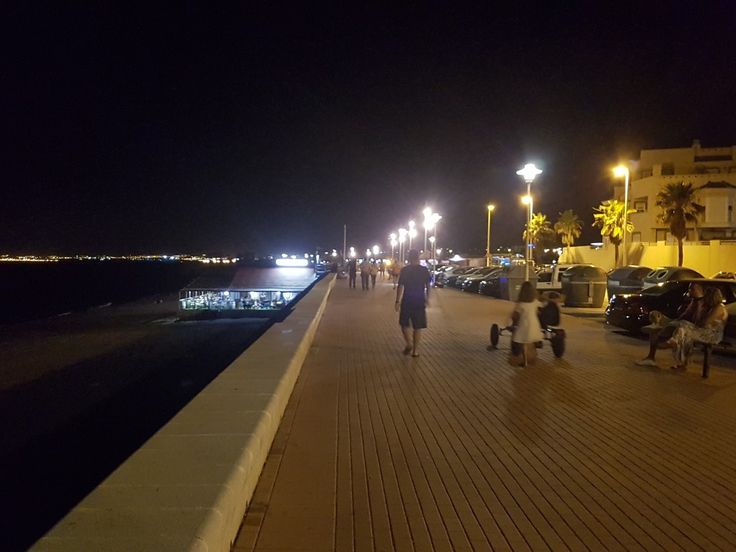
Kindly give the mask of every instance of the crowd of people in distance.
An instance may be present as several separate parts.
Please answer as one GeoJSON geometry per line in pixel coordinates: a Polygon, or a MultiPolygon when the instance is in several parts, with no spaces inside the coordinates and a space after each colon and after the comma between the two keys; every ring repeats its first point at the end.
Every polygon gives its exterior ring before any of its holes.
{"type": "Polygon", "coordinates": [[[357,274],[360,273],[362,290],[366,290],[375,288],[377,278],[380,274],[385,280],[386,274],[386,265],[381,259],[363,259],[359,264],[355,258],[349,260],[347,264],[348,280],[349,288],[356,288],[357,274]]]}

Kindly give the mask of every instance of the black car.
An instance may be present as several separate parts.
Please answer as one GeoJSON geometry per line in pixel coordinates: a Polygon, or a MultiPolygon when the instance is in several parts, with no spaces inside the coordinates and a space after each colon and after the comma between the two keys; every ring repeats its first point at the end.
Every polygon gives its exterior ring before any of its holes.
{"type": "Polygon", "coordinates": [[[665,282],[643,290],[638,293],[613,295],[605,312],[607,325],[619,327],[635,333],[640,332],[641,328],[649,324],[649,312],[656,310],[661,312],[669,318],[675,318],[687,302],[687,291],[691,282],[698,282],[705,288],[714,286],[720,288],[726,305],[736,302],[736,282],[727,280],[718,280],[697,278],[691,279],[665,282]]]}
{"type": "Polygon", "coordinates": [[[487,267],[479,270],[475,273],[464,277],[462,281],[461,287],[463,291],[472,292],[479,292],[479,283],[493,272],[497,270],[497,267],[487,267]]]}
{"type": "Polygon", "coordinates": [[[648,266],[629,265],[610,270],[607,274],[607,289],[609,298],[617,294],[633,293],[637,293],[643,289],[643,279],[653,270],[648,266]]]}
{"type": "Polygon", "coordinates": [[[479,282],[478,292],[481,294],[498,298],[501,297],[500,277],[504,274],[503,266],[489,273],[485,278],[479,282]]]}
{"type": "Polygon", "coordinates": [[[477,270],[477,267],[469,267],[454,272],[445,279],[445,287],[457,287],[457,280],[461,277],[467,274],[470,274],[477,270]]]}

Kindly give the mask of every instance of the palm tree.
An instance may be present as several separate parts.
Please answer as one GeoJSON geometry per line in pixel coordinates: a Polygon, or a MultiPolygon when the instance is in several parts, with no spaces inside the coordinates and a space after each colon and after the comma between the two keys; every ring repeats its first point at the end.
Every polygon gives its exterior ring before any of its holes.
{"type": "Polygon", "coordinates": [[[678,240],[678,267],[683,265],[683,240],[687,235],[687,223],[697,225],[698,215],[705,211],[704,207],[696,202],[696,191],[691,184],[679,183],[668,183],[657,195],[656,205],[662,209],[662,213],[658,216],[658,220],[669,225],[670,232],[678,240]]]}
{"type": "MultiPolygon", "coordinates": [[[[618,261],[619,247],[623,238],[624,215],[625,207],[624,202],[616,200],[605,200],[595,209],[593,226],[601,228],[601,235],[608,238],[615,248],[615,265],[618,266],[618,261]]],[[[627,216],[626,230],[630,233],[635,228],[627,216]]],[[[628,214],[636,211],[632,209],[629,209],[628,214]]]]}
{"type": "MultiPolygon", "coordinates": [[[[544,244],[551,240],[554,235],[554,232],[550,222],[544,214],[540,213],[533,214],[531,222],[529,226],[529,240],[534,246],[533,254],[534,254],[535,261],[538,261],[539,255],[539,251],[544,244]]],[[[526,227],[523,233],[523,237],[526,241],[527,235],[526,227]]]]}
{"type": "Polygon", "coordinates": [[[554,231],[561,236],[562,243],[567,247],[567,257],[569,263],[570,261],[570,248],[574,243],[575,239],[581,237],[582,224],[582,220],[570,209],[558,214],[559,216],[558,220],[554,225],[554,231]]]}

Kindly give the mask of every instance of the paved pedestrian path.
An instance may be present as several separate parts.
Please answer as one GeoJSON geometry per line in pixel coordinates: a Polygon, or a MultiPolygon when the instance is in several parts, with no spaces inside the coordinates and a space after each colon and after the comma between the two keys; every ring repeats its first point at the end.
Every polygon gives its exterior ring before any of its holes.
{"type": "Polygon", "coordinates": [[[565,359],[555,359],[546,345],[534,367],[520,368],[507,365],[508,339],[503,337],[498,352],[485,351],[490,322],[505,322],[512,304],[454,290],[435,290],[421,358],[404,357],[391,286],[382,282],[372,291],[347,290],[347,282],[339,281],[333,292],[234,547],[235,551],[509,550],[736,550],[736,358],[715,356],[710,380],[703,380],[695,366],[687,374],[669,372],[669,351],[659,352],[661,370],[637,367],[632,362],[645,354],[647,343],[606,330],[598,319],[563,317],[568,336],[565,359]]]}

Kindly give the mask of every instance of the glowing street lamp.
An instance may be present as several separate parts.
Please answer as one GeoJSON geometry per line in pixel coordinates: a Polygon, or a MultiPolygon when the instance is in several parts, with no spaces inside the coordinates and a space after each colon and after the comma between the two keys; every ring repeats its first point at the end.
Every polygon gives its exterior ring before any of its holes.
{"type": "Polygon", "coordinates": [[[380,251],[380,248],[377,244],[372,247],[372,252],[374,256],[376,256],[378,255],[380,251]]]}
{"type": "MultiPolygon", "coordinates": [[[[533,211],[533,204],[531,198],[531,184],[538,175],[542,173],[541,169],[536,168],[534,164],[529,163],[515,173],[523,178],[527,185],[527,193],[526,195],[529,199],[527,205],[527,230],[531,227],[531,223],[533,211]]],[[[527,231],[525,266],[525,279],[529,281],[529,269],[531,261],[531,250],[530,233],[527,231]]]]}
{"type": "Polygon", "coordinates": [[[398,232],[399,234],[399,254],[402,266],[404,262],[404,244],[406,240],[407,230],[403,228],[399,228],[398,232]]]}
{"type": "Polygon", "coordinates": [[[443,217],[437,213],[433,213],[431,217],[431,226],[434,230],[434,234],[432,237],[435,239],[432,241],[433,247],[432,245],[434,251],[435,245],[434,245],[437,240],[438,228],[438,223],[443,217]]]}
{"type": "Polygon", "coordinates": [[[486,267],[491,267],[491,257],[490,241],[491,235],[491,222],[492,214],[495,209],[495,205],[491,204],[487,204],[487,237],[486,260],[486,267]]]}
{"type": "Polygon", "coordinates": [[[627,225],[628,209],[629,205],[628,201],[628,197],[630,174],[629,168],[623,165],[619,165],[613,169],[614,176],[619,177],[625,177],[624,198],[623,232],[622,239],[622,260],[623,266],[627,266],[627,225]]]}
{"type": "Polygon", "coordinates": [[[424,233],[424,251],[428,250],[427,249],[427,233],[431,228],[432,209],[430,207],[426,207],[422,212],[424,217],[423,223],[424,233]]]}
{"type": "Polygon", "coordinates": [[[413,248],[412,247],[412,239],[416,236],[417,232],[415,228],[415,223],[412,219],[408,223],[409,228],[408,232],[409,242],[409,249],[413,248]]]}

